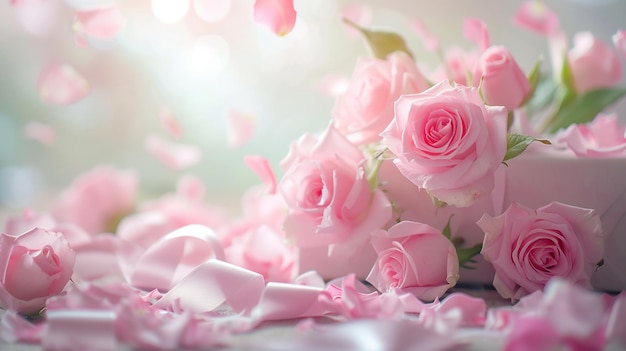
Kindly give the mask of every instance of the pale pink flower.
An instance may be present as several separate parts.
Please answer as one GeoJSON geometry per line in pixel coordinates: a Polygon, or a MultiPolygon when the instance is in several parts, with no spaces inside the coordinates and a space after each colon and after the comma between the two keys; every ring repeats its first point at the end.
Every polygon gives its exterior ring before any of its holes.
{"type": "Polygon", "coordinates": [[[18,236],[0,234],[0,307],[25,313],[37,312],[43,307],[48,297],[58,294],[64,289],[73,273],[75,254],[61,233],[50,232],[40,228],[35,228],[18,236]]]}
{"type": "Polygon", "coordinates": [[[51,126],[47,124],[38,122],[29,122],[25,127],[24,134],[25,132],[25,136],[42,144],[46,145],[50,145],[54,143],[56,139],[56,134],[55,129],[51,126]]]}
{"type": "Polygon", "coordinates": [[[622,56],[626,57],[626,30],[619,30],[612,36],[612,40],[617,51],[621,53],[622,56]]]}
{"type": "Polygon", "coordinates": [[[45,103],[56,105],[69,105],[82,99],[88,95],[90,90],[88,83],[71,65],[67,64],[52,63],[43,67],[40,73],[38,81],[38,89],[40,97],[45,103]]]}
{"type": "Polygon", "coordinates": [[[502,107],[485,106],[475,88],[453,85],[446,80],[419,94],[401,96],[395,104],[395,118],[381,134],[384,143],[395,155],[394,163],[405,177],[417,186],[426,190],[431,195],[448,204],[463,207],[471,205],[476,198],[490,193],[494,185],[494,173],[501,164],[506,150],[506,110],[502,107]]]}
{"type": "Polygon", "coordinates": [[[338,97],[332,112],[335,127],[341,132],[352,142],[358,145],[375,142],[380,139],[379,134],[389,123],[393,117],[393,103],[403,94],[418,93],[428,88],[428,84],[419,71],[415,63],[405,52],[394,52],[386,60],[374,59],[363,59],[358,62],[346,92],[338,97]]]}
{"type": "Polygon", "coordinates": [[[89,10],[81,10],[76,12],[76,17],[74,27],[75,35],[82,38],[78,40],[90,41],[88,40],[112,40],[119,34],[126,24],[127,20],[116,4],[114,3],[89,10]]]}
{"type": "Polygon", "coordinates": [[[296,255],[295,248],[287,243],[282,233],[278,233],[269,226],[261,225],[261,226],[249,229],[245,234],[241,235],[234,239],[230,246],[225,249],[226,261],[239,266],[245,268],[263,275],[266,281],[285,282],[290,282],[294,279],[296,271],[296,255]]]}
{"type": "Polygon", "coordinates": [[[490,39],[488,30],[486,25],[483,20],[477,19],[472,18],[470,19],[465,19],[463,23],[463,33],[466,38],[472,42],[478,45],[480,50],[486,50],[490,45],[490,39]]]}
{"type": "Polygon", "coordinates": [[[354,251],[365,241],[372,230],[382,227],[391,218],[390,205],[381,190],[371,190],[363,167],[364,157],[360,150],[352,144],[331,125],[319,139],[307,134],[292,145],[289,154],[280,164],[285,173],[279,185],[279,189],[290,209],[285,222],[285,231],[299,246],[317,246],[344,243],[347,249],[354,251]]]}
{"type": "Polygon", "coordinates": [[[447,290],[455,285],[459,278],[459,262],[456,250],[450,241],[438,230],[428,225],[416,222],[403,221],[394,225],[386,231],[382,230],[374,232],[371,242],[378,255],[377,260],[369,274],[367,280],[381,291],[387,291],[398,289],[403,292],[409,292],[421,299],[432,300],[443,295],[447,290]]]}
{"type": "Polygon", "coordinates": [[[574,37],[574,47],[568,52],[568,59],[575,88],[578,93],[583,93],[593,89],[613,87],[619,83],[622,73],[621,63],[615,49],[611,47],[599,40],[590,32],[579,32],[574,37]]]}
{"type": "Polygon", "coordinates": [[[549,280],[554,277],[560,277],[584,286],[590,286],[590,277],[604,255],[604,240],[599,216],[592,210],[554,202],[543,207],[533,210],[518,204],[512,204],[502,215],[495,217],[484,215],[477,223],[485,233],[482,254],[486,260],[492,263],[496,272],[493,285],[504,298],[518,299],[537,290],[542,290],[549,280]]]}
{"type": "Polygon", "coordinates": [[[138,181],[136,174],[131,171],[120,171],[108,166],[100,166],[78,176],[69,187],[63,190],[58,201],[53,208],[52,214],[57,220],[76,224],[91,234],[114,230],[117,223],[121,217],[133,211],[138,181]]]}
{"type": "Polygon", "coordinates": [[[551,36],[557,33],[559,29],[559,20],[557,15],[542,2],[537,0],[524,1],[519,7],[513,18],[513,23],[520,27],[544,36],[551,36]]]}
{"type": "Polygon", "coordinates": [[[473,76],[473,85],[477,87],[480,85],[482,94],[486,104],[496,106],[505,106],[507,110],[511,111],[518,107],[526,98],[530,92],[531,88],[530,83],[522,70],[514,58],[508,50],[501,46],[492,46],[484,51],[474,69],[473,76]]]}
{"type": "Polygon", "coordinates": [[[266,26],[278,36],[283,36],[292,31],[296,21],[296,12],[294,8],[293,0],[255,0],[254,7],[254,20],[266,26]]]}
{"type": "Polygon", "coordinates": [[[233,109],[228,112],[227,118],[228,132],[227,136],[228,142],[228,146],[234,148],[242,146],[252,138],[256,129],[256,116],[252,114],[246,113],[233,109]]]}
{"type": "Polygon", "coordinates": [[[626,126],[620,124],[616,114],[605,115],[600,113],[593,121],[586,124],[572,125],[557,134],[556,139],[559,143],[563,144],[575,154],[579,157],[595,157],[599,158],[606,157],[617,157],[626,155],[626,126]]]}
{"type": "Polygon", "coordinates": [[[201,158],[201,153],[199,148],[193,145],[170,142],[155,134],[151,134],[146,138],[145,143],[146,151],[152,155],[166,166],[174,170],[181,170],[192,166],[198,163],[201,158]]]}

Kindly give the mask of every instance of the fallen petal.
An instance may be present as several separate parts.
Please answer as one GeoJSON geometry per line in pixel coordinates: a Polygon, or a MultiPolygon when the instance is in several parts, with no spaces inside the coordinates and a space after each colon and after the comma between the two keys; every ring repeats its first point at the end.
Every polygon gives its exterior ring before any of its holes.
{"type": "Polygon", "coordinates": [[[278,36],[283,36],[291,32],[295,24],[296,18],[296,12],[294,8],[293,0],[256,0],[254,4],[254,20],[257,22],[266,26],[278,36]]]}
{"type": "Polygon", "coordinates": [[[68,105],[78,101],[88,95],[89,91],[89,86],[87,82],[73,67],[68,64],[51,63],[45,66],[40,73],[38,81],[38,89],[41,99],[46,103],[54,105],[68,105]]]}

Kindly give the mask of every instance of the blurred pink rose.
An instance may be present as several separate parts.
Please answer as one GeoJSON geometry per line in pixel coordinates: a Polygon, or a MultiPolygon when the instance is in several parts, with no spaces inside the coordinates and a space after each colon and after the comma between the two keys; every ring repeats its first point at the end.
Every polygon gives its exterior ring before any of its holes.
{"type": "Polygon", "coordinates": [[[455,285],[459,278],[459,262],[456,250],[450,241],[438,230],[428,225],[417,222],[403,221],[394,225],[388,231],[378,230],[372,239],[372,243],[378,255],[377,261],[366,279],[380,291],[387,291],[393,289],[399,289],[404,292],[411,292],[420,299],[433,300],[437,297],[441,297],[447,290],[455,285]]]}
{"type": "Polygon", "coordinates": [[[503,107],[485,106],[482,101],[476,88],[452,85],[447,81],[443,81],[422,93],[402,96],[397,102],[395,108],[395,118],[381,135],[384,143],[396,156],[394,162],[402,174],[413,183],[429,192],[429,194],[449,204],[462,207],[470,206],[475,199],[490,192],[494,185],[494,172],[500,166],[506,151],[506,111],[503,107]]]}
{"type": "Polygon", "coordinates": [[[332,114],[336,128],[341,132],[352,142],[359,145],[378,141],[380,132],[386,127],[393,117],[393,105],[400,95],[420,92],[428,88],[428,84],[419,71],[415,63],[406,53],[396,52],[388,56],[387,60],[374,59],[362,60],[358,62],[346,92],[339,96],[333,109],[332,114]]]}
{"type": "Polygon", "coordinates": [[[294,279],[296,272],[295,252],[294,248],[285,241],[282,233],[278,233],[268,226],[262,225],[258,227],[251,227],[246,233],[235,238],[229,247],[225,249],[226,260],[228,262],[253,271],[263,275],[266,281],[286,282],[290,282],[294,279]]]}
{"type": "Polygon", "coordinates": [[[600,41],[591,32],[579,32],[574,37],[574,47],[569,51],[568,56],[575,88],[578,93],[583,93],[593,89],[613,87],[619,83],[622,73],[621,63],[616,51],[611,47],[600,41]]]}
{"type": "Polygon", "coordinates": [[[483,52],[474,70],[473,77],[473,85],[478,87],[480,83],[482,94],[487,105],[504,106],[510,111],[520,106],[529,93],[531,89],[530,83],[524,73],[508,50],[501,46],[492,46],[483,52]]]}
{"type": "Polygon", "coordinates": [[[75,259],[75,254],[62,234],[48,231],[40,228],[35,228],[18,236],[0,234],[0,307],[26,313],[36,312],[43,308],[48,297],[60,293],[64,288],[72,275],[75,259]]]}
{"type": "Polygon", "coordinates": [[[571,125],[566,129],[561,131],[556,137],[558,142],[564,144],[579,157],[617,157],[626,155],[626,126],[619,124],[616,114],[606,115],[600,114],[591,122],[587,124],[577,125],[571,125]]]}
{"type": "Polygon", "coordinates": [[[357,250],[356,241],[363,244],[372,230],[382,227],[391,218],[391,208],[388,200],[380,190],[371,191],[363,167],[364,157],[360,150],[352,144],[331,125],[319,139],[307,134],[293,144],[287,157],[280,163],[285,173],[279,185],[280,192],[284,197],[289,210],[285,223],[285,231],[300,246],[319,246],[342,243],[355,240],[355,245],[349,244],[349,248],[357,250]]]}
{"type": "Polygon", "coordinates": [[[64,190],[54,208],[52,213],[57,220],[71,222],[78,225],[91,234],[114,230],[121,217],[133,211],[137,187],[137,176],[131,171],[119,171],[109,166],[99,166],[88,172],[78,176],[69,187],[64,190]]]}
{"type": "Polygon", "coordinates": [[[604,247],[604,240],[599,216],[592,210],[554,202],[536,210],[532,210],[521,205],[513,203],[502,215],[495,217],[484,215],[477,223],[485,233],[482,254],[494,267],[496,272],[493,284],[502,297],[516,299],[535,291],[541,290],[552,277],[560,277],[585,286],[590,286],[590,276],[603,257],[604,247]]]}

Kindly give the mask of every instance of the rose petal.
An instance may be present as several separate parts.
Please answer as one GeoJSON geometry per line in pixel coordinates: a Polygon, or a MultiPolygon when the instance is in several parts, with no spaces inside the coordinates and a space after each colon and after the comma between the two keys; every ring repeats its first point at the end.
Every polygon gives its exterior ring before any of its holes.
{"type": "Polygon", "coordinates": [[[176,139],[180,139],[184,132],[183,128],[174,115],[171,110],[167,109],[163,109],[159,114],[159,118],[162,126],[167,133],[176,139]]]}
{"type": "Polygon", "coordinates": [[[411,22],[411,28],[421,41],[424,46],[428,51],[433,52],[437,51],[439,48],[439,42],[437,38],[427,29],[421,20],[417,19],[413,19],[411,22]]]}
{"type": "Polygon", "coordinates": [[[522,3],[519,7],[513,18],[513,23],[522,28],[539,34],[545,36],[551,36],[557,33],[559,29],[559,21],[558,16],[541,1],[533,0],[522,3]]]}
{"type": "Polygon", "coordinates": [[[73,67],[68,64],[51,63],[43,67],[39,76],[38,83],[38,89],[41,99],[46,103],[56,105],[69,105],[82,99],[88,95],[90,89],[87,82],[73,67]]]}
{"type": "Polygon", "coordinates": [[[259,176],[263,183],[267,186],[269,194],[274,194],[276,191],[277,183],[275,175],[268,160],[260,156],[256,155],[249,155],[244,157],[244,161],[249,168],[259,176]]]}
{"type": "Polygon", "coordinates": [[[91,10],[83,11],[77,11],[75,29],[77,32],[81,32],[88,37],[101,40],[110,40],[116,37],[126,24],[127,20],[126,19],[116,4],[113,4],[109,6],[91,10]]]}
{"type": "Polygon", "coordinates": [[[56,133],[53,127],[47,124],[38,122],[29,122],[25,127],[25,136],[38,142],[42,144],[47,145],[53,144],[56,139],[56,133]]]}
{"type": "Polygon", "coordinates": [[[296,12],[294,8],[293,0],[256,0],[254,4],[254,20],[266,26],[278,36],[283,36],[291,32],[295,24],[296,18],[296,12]]]}
{"type": "Polygon", "coordinates": [[[200,150],[196,146],[169,142],[157,135],[153,134],[147,137],[145,145],[147,151],[168,167],[175,170],[180,170],[195,165],[200,161],[201,155],[200,150]]]}
{"type": "Polygon", "coordinates": [[[489,34],[486,24],[482,20],[476,19],[465,19],[463,25],[463,33],[466,38],[471,41],[478,45],[479,49],[483,50],[487,49],[490,45],[490,41],[489,34]]]}
{"type": "Polygon", "coordinates": [[[239,147],[246,143],[251,138],[255,131],[256,127],[256,116],[235,110],[230,110],[227,116],[228,130],[228,146],[234,148],[239,147]]]}

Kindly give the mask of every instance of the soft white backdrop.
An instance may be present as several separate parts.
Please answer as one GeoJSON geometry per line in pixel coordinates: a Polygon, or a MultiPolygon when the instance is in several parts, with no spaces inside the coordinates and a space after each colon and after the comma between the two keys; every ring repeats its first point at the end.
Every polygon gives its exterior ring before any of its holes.
{"type": "MultiPolygon", "coordinates": [[[[298,17],[294,31],[281,39],[252,20],[252,0],[226,0],[228,11],[219,21],[209,23],[202,20],[190,9],[182,20],[168,24],[156,19],[148,0],[120,0],[119,4],[129,21],[116,43],[97,49],[76,47],[72,39],[73,11],[67,4],[77,0],[48,0],[59,13],[46,35],[36,36],[28,33],[20,25],[8,0],[0,2],[0,209],[4,215],[26,206],[45,208],[57,190],[69,184],[74,177],[98,164],[109,164],[122,168],[136,168],[140,174],[142,192],[149,198],[171,190],[180,174],[194,174],[205,180],[210,198],[217,204],[234,205],[245,189],[257,182],[257,178],[243,165],[242,156],[249,154],[259,154],[268,158],[275,167],[288,150],[289,143],[306,131],[316,132],[325,128],[329,122],[333,99],[318,92],[314,86],[327,74],[351,74],[357,57],[367,54],[361,39],[349,36],[340,20],[342,8],[357,1],[295,0],[298,17]],[[164,134],[159,124],[158,112],[168,107],[187,130],[181,142],[199,145],[204,153],[201,163],[182,172],[170,170],[146,153],[142,145],[148,133],[164,134]],[[36,86],[39,70],[50,59],[72,64],[90,83],[91,95],[70,106],[49,106],[40,101],[36,86]],[[232,109],[256,115],[258,127],[251,140],[240,148],[228,148],[226,134],[226,114],[232,109]],[[192,53],[196,39],[207,36],[209,40],[224,40],[228,49],[216,57],[219,66],[206,66],[206,58],[195,59],[192,53]],[[50,147],[24,138],[23,127],[30,121],[45,122],[57,130],[57,141],[50,147]]],[[[420,18],[445,46],[453,44],[469,47],[461,32],[463,17],[481,17],[488,25],[493,43],[506,45],[527,71],[540,54],[546,55],[547,47],[543,39],[513,26],[510,20],[520,2],[495,0],[445,0],[429,1],[407,0],[365,0],[360,2],[372,10],[371,26],[391,29],[403,35],[419,61],[434,67],[436,59],[424,50],[410,28],[410,20],[420,18]]],[[[559,13],[562,28],[572,35],[577,31],[590,30],[607,43],[618,28],[626,29],[626,0],[547,0],[546,4],[559,13]]]]}

